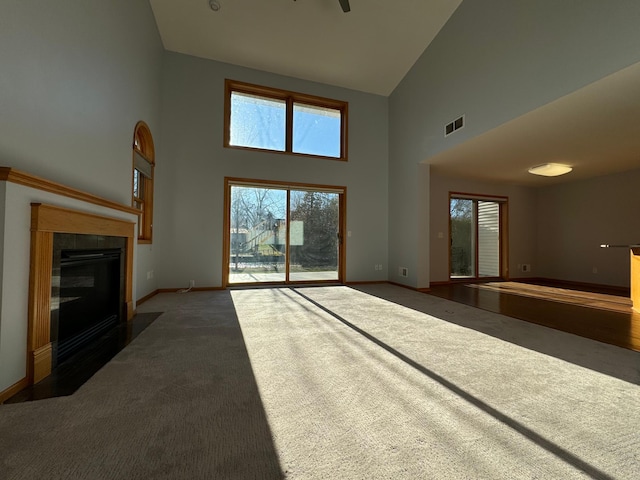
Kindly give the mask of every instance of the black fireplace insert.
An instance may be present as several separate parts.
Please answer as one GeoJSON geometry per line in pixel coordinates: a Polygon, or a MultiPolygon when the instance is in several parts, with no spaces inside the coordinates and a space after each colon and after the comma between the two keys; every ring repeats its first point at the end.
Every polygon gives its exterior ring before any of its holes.
{"type": "Polygon", "coordinates": [[[118,248],[101,249],[61,250],[60,258],[59,308],[57,326],[57,340],[54,344],[54,357],[57,365],[67,359],[89,342],[115,326],[122,320],[122,303],[121,296],[122,286],[121,263],[122,249],[118,248]]]}

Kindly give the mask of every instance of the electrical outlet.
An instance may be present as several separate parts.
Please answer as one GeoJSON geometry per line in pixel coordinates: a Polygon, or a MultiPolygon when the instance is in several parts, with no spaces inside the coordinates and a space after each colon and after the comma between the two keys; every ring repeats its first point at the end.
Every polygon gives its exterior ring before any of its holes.
{"type": "Polygon", "coordinates": [[[404,267],[399,267],[399,276],[404,277],[408,277],[408,268],[404,267]]]}
{"type": "Polygon", "coordinates": [[[597,267],[593,267],[592,269],[592,273],[595,274],[599,273],[598,272],[598,268],[597,267]]]}

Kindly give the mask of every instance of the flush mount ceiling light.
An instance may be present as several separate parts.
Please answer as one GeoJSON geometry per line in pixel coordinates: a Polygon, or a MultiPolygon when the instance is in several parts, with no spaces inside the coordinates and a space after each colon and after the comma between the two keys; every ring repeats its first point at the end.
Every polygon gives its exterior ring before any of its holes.
{"type": "Polygon", "coordinates": [[[209,0],[209,5],[211,9],[211,10],[216,11],[220,10],[221,6],[219,2],[216,0],[209,0]]]}
{"type": "Polygon", "coordinates": [[[559,176],[568,173],[572,171],[572,167],[566,165],[554,163],[546,163],[539,165],[535,166],[528,169],[528,172],[532,174],[551,177],[555,176],[559,176]]]}

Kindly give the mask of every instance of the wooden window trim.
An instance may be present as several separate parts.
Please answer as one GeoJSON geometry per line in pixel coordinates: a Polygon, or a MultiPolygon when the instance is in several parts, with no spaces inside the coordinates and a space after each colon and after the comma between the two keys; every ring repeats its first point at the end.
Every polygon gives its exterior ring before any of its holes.
{"type": "MultiPolygon", "coordinates": [[[[498,278],[502,280],[509,280],[510,276],[509,269],[509,231],[508,226],[509,208],[509,197],[500,195],[489,195],[455,191],[449,191],[448,209],[450,208],[452,198],[472,200],[477,203],[477,201],[484,201],[493,202],[499,204],[500,241],[499,266],[500,275],[498,278]]],[[[452,280],[450,276],[451,270],[451,216],[449,209],[448,219],[449,226],[448,259],[448,269],[449,281],[454,283],[458,282],[478,280],[477,271],[477,257],[476,260],[476,274],[475,278],[470,278],[457,280],[452,280]]],[[[476,230],[476,246],[478,240],[476,230]]]]}
{"type": "MultiPolygon", "coordinates": [[[[231,244],[230,239],[231,215],[230,209],[231,201],[231,186],[244,186],[260,188],[271,188],[291,190],[301,189],[322,192],[329,192],[338,194],[340,199],[339,208],[339,239],[340,243],[339,258],[338,283],[344,283],[346,276],[346,253],[347,247],[346,243],[347,221],[347,186],[315,184],[296,182],[282,182],[256,179],[233,177],[224,177],[224,196],[223,207],[224,211],[223,224],[222,289],[229,287],[229,260],[231,252],[231,244]]],[[[310,282],[298,282],[289,280],[288,282],[275,282],[274,285],[286,285],[305,284],[310,282]]],[[[320,280],[309,283],[319,284],[332,284],[337,282],[332,280],[326,281],[320,280]]],[[[287,211],[289,211],[289,192],[287,198],[287,211]]],[[[270,282],[262,282],[261,285],[266,285],[270,282]]],[[[232,284],[236,286],[245,284],[232,284]]],[[[256,285],[252,283],[247,285],[256,285]]]]}
{"type": "Polygon", "coordinates": [[[135,126],[132,150],[132,183],[131,187],[132,195],[132,205],[138,213],[139,220],[138,239],[138,244],[151,244],[153,235],[153,189],[155,169],[155,151],[153,139],[151,132],[147,124],[140,120],[135,126]],[[141,174],[139,181],[143,182],[141,189],[142,197],[136,197],[134,192],[135,160],[136,153],[145,159],[151,165],[151,178],[141,174]],[[135,206],[138,202],[144,207],[140,209],[135,206]]]}
{"type": "Polygon", "coordinates": [[[281,154],[340,161],[348,161],[348,102],[307,94],[247,83],[229,79],[225,79],[224,118],[224,128],[223,147],[228,148],[281,154]],[[285,147],[284,151],[242,146],[230,145],[231,112],[231,92],[237,92],[260,96],[277,100],[285,100],[286,106],[285,147]],[[294,152],[292,147],[293,139],[293,106],[295,102],[317,107],[339,110],[341,114],[340,151],[340,157],[334,157],[294,152]]]}

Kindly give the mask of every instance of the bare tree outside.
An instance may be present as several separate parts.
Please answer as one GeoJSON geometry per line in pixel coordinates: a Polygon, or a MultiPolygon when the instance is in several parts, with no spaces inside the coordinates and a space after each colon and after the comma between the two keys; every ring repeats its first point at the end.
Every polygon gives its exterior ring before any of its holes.
{"type": "Polygon", "coordinates": [[[286,192],[279,189],[233,186],[231,192],[231,259],[232,269],[237,272],[248,270],[264,271],[271,269],[278,270],[278,264],[283,263],[284,259],[286,240],[286,192]]]}
{"type": "Polygon", "coordinates": [[[230,208],[230,240],[229,277],[231,283],[248,283],[264,281],[285,281],[287,271],[285,261],[289,261],[289,278],[295,281],[338,280],[338,269],[340,240],[338,236],[340,197],[338,193],[298,190],[232,185],[230,208]],[[290,211],[287,218],[287,197],[289,193],[290,211]]]}
{"type": "Polygon", "coordinates": [[[465,277],[474,275],[474,270],[472,262],[473,240],[472,230],[473,228],[473,200],[457,198],[451,198],[450,205],[451,235],[451,269],[450,276],[455,277],[459,276],[465,277]]]}
{"type": "Polygon", "coordinates": [[[291,222],[300,222],[303,227],[302,241],[295,245],[291,245],[291,260],[292,268],[299,268],[303,270],[337,271],[339,240],[339,198],[338,194],[313,191],[291,191],[291,222]]]}

